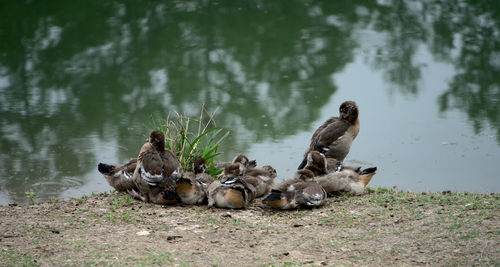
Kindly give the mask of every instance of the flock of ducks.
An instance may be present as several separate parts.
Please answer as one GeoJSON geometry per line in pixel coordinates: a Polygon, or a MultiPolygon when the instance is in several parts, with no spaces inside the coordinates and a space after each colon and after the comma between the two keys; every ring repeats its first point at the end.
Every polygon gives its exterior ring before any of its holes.
{"type": "Polygon", "coordinates": [[[240,209],[248,206],[257,198],[263,198],[262,202],[276,209],[293,209],[299,207],[317,207],[324,204],[328,195],[345,192],[360,196],[378,168],[367,168],[344,166],[342,162],[349,152],[352,143],[360,129],[358,105],[352,101],[344,101],[339,108],[340,117],[333,117],[324,122],[315,132],[294,177],[278,184],[274,182],[277,175],[276,169],[268,165],[258,167],[255,160],[250,161],[245,155],[238,155],[230,162],[222,163],[217,166],[225,170],[215,179],[204,172],[207,168],[205,159],[199,157],[193,162],[193,172],[185,172],[178,159],[173,152],[165,148],[165,137],[161,131],[152,131],[145,144],[141,147],[138,157],[122,165],[112,165],[99,163],[98,168],[110,185],[118,191],[127,193],[139,200],[159,204],[173,204],[180,203],[198,205],[207,203],[209,207],[240,209]]]}

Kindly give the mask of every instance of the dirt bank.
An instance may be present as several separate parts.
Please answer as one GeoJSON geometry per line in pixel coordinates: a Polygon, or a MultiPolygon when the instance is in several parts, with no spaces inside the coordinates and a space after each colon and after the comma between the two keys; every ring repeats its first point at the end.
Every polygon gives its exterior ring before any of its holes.
{"type": "Polygon", "coordinates": [[[26,206],[0,206],[0,265],[58,265],[180,265],[184,266],[243,265],[386,265],[500,265],[500,259],[500,211],[500,194],[434,193],[413,193],[379,189],[360,197],[341,196],[330,198],[325,207],[309,210],[279,211],[271,210],[258,201],[247,210],[232,210],[210,209],[203,206],[172,206],[166,207],[138,202],[125,195],[116,193],[102,194],[72,200],[26,206]]]}

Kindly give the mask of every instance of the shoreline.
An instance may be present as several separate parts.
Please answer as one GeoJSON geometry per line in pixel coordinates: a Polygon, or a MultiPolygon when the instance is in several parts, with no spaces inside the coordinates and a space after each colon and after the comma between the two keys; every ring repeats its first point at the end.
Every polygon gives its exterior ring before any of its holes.
{"type": "Polygon", "coordinates": [[[342,195],[328,198],[327,203],[321,208],[285,211],[269,209],[259,199],[246,210],[209,209],[205,206],[161,206],[137,201],[124,194],[114,192],[32,205],[0,206],[0,262],[6,265],[50,266],[57,265],[144,265],[219,266],[236,265],[263,266],[332,265],[500,265],[500,193],[489,194],[445,192],[439,193],[416,193],[380,188],[370,189],[362,196],[342,195]]]}

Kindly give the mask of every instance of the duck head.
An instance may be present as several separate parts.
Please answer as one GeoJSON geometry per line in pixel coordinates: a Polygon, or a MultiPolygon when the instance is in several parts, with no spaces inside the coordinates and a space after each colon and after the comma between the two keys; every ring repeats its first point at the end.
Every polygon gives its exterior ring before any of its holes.
{"type": "Polygon", "coordinates": [[[318,172],[320,173],[318,174],[324,174],[328,173],[328,168],[327,170],[328,163],[326,157],[321,153],[317,151],[312,151],[308,153],[307,158],[307,163],[305,167],[307,169],[314,170],[318,172]]]}
{"type": "Polygon", "coordinates": [[[359,113],[359,109],[357,105],[354,101],[344,101],[339,108],[340,118],[348,121],[352,123],[354,123],[358,117],[359,113]]]}
{"type": "Polygon", "coordinates": [[[193,164],[193,170],[195,174],[204,173],[207,168],[205,159],[203,158],[196,158],[193,164]]]}
{"type": "Polygon", "coordinates": [[[269,172],[270,177],[272,178],[276,178],[277,174],[277,172],[272,166],[268,165],[264,165],[263,167],[262,165],[262,168],[269,172]]]}
{"type": "Polygon", "coordinates": [[[161,131],[155,130],[150,133],[148,140],[148,141],[155,150],[160,151],[160,152],[165,150],[165,138],[164,134],[161,131]]]}

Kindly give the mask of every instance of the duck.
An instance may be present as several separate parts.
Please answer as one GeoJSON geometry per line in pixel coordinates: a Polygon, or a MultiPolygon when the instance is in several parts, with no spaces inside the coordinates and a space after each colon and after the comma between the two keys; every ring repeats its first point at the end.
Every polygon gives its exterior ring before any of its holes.
{"type": "Polygon", "coordinates": [[[208,208],[216,207],[221,208],[239,209],[246,208],[255,198],[255,189],[252,185],[247,183],[239,174],[240,167],[237,163],[226,166],[224,173],[220,176],[208,186],[208,208]]]}
{"type": "Polygon", "coordinates": [[[207,195],[208,187],[214,180],[211,176],[203,172],[206,168],[206,163],[205,159],[201,158],[196,158],[193,164],[193,172],[184,172],[181,178],[176,181],[177,191],[176,191],[180,198],[182,203],[187,204],[201,204],[207,202],[207,195]]]}
{"type": "Polygon", "coordinates": [[[271,189],[274,184],[274,180],[277,176],[277,172],[273,167],[269,165],[265,165],[260,168],[252,168],[246,171],[242,178],[248,183],[255,187],[255,197],[258,198],[268,195],[271,189]]]}
{"type": "Polygon", "coordinates": [[[329,172],[328,167],[328,162],[325,156],[321,153],[317,151],[311,151],[307,154],[306,159],[307,161],[305,167],[304,165],[304,169],[310,170],[314,175],[315,176],[319,176],[327,174],[329,172]]]}
{"type": "Polygon", "coordinates": [[[307,207],[317,207],[321,206],[326,202],[327,194],[323,187],[314,180],[314,173],[311,171],[306,169],[302,169],[297,171],[293,179],[283,182],[271,190],[271,192],[267,197],[263,199],[263,202],[275,209],[281,209],[285,210],[290,209],[294,209],[300,206],[307,207]]]}
{"type": "Polygon", "coordinates": [[[208,187],[208,185],[214,181],[214,178],[210,175],[206,173],[207,168],[206,161],[204,158],[200,157],[196,158],[193,164],[193,170],[197,180],[198,181],[208,187]]]}
{"type": "Polygon", "coordinates": [[[372,167],[359,171],[355,169],[349,167],[345,168],[341,165],[339,165],[336,171],[331,172],[325,175],[315,178],[317,182],[321,185],[328,194],[336,194],[342,192],[349,192],[354,195],[359,195],[363,194],[366,186],[371,180],[376,173],[377,167],[372,167]]]}
{"type": "Polygon", "coordinates": [[[333,158],[341,162],[342,162],[348,154],[352,143],[358,134],[360,129],[359,112],[359,106],[353,101],[344,101],[339,108],[339,117],[332,117],[325,121],[314,133],[309,146],[304,155],[304,159],[299,166],[298,169],[302,169],[307,163],[307,156],[310,151],[318,151],[324,154],[326,158],[333,158]]]}
{"type": "Polygon", "coordinates": [[[237,155],[231,162],[226,162],[220,163],[215,167],[220,168],[225,168],[230,165],[233,164],[240,164],[241,167],[243,172],[249,169],[254,168],[258,165],[257,164],[256,160],[249,160],[247,156],[240,154],[241,155],[237,155]]]}
{"type": "Polygon", "coordinates": [[[98,164],[98,170],[104,177],[110,186],[114,188],[117,192],[126,192],[129,190],[137,190],[135,184],[131,179],[137,164],[137,159],[133,158],[128,162],[122,165],[116,165],[101,163],[98,164]]]}
{"type": "Polygon", "coordinates": [[[158,204],[174,204],[181,201],[177,193],[176,181],[183,175],[183,170],[179,161],[173,152],[165,148],[165,139],[164,135],[161,131],[155,130],[150,133],[147,143],[143,145],[137,158],[137,162],[132,179],[137,187],[138,191],[130,190],[129,194],[143,201],[158,204]]]}

